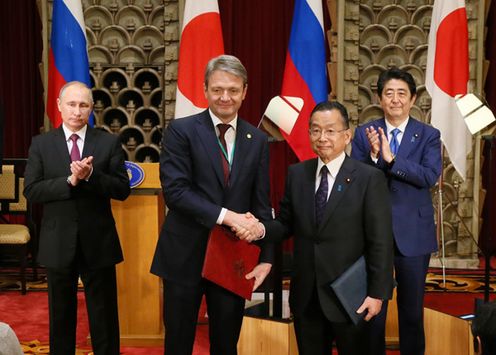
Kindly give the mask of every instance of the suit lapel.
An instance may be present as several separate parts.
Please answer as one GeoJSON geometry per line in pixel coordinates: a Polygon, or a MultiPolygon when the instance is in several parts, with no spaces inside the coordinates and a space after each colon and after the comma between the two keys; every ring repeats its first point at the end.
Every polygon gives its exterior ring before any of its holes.
{"type": "MultiPolygon", "coordinates": [[[[386,135],[387,136],[388,136],[387,132],[387,128],[385,120],[385,118],[380,119],[377,123],[377,126],[379,126],[375,128],[381,127],[385,133],[386,135]]],[[[388,138],[389,140],[389,137],[388,138]]]]}
{"type": "Polygon", "coordinates": [[[301,195],[298,197],[302,200],[297,203],[302,206],[308,208],[309,212],[303,215],[308,216],[308,225],[312,226],[316,226],[315,215],[315,204],[316,182],[316,174],[318,159],[316,158],[307,161],[304,168],[304,174],[302,183],[301,188],[301,195]]]}
{"type": "Polygon", "coordinates": [[[348,188],[353,184],[354,180],[354,170],[355,170],[353,162],[350,158],[346,156],[344,161],[338,173],[334,182],[332,190],[328,200],[322,221],[317,231],[320,232],[334,212],[345,194],[346,194],[348,188]]]}
{"type": "Polygon", "coordinates": [[[67,170],[70,171],[70,166],[71,160],[70,155],[68,150],[67,141],[66,141],[64,132],[62,128],[62,124],[55,132],[55,139],[54,141],[56,150],[61,162],[65,162],[67,167],[67,170]]]}
{"type": "Polygon", "coordinates": [[[238,118],[237,125],[235,142],[233,156],[230,179],[230,186],[234,185],[244,164],[246,161],[246,156],[250,153],[250,149],[254,135],[251,131],[252,128],[245,123],[242,119],[238,118]]]}
{"type": "Polygon", "coordinates": [[[87,129],[84,142],[83,151],[81,155],[81,158],[83,158],[94,155],[94,151],[96,146],[96,139],[94,129],[88,126],[87,129]]]}
{"type": "Polygon", "coordinates": [[[211,161],[213,167],[216,175],[220,184],[224,186],[224,175],[222,165],[221,155],[217,137],[216,132],[209,114],[207,109],[203,114],[198,117],[196,123],[195,128],[200,141],[204,148],[207,155],[211,161]]]}
{"type": "Polygon", "coordinates": [[[405,129],[397,155],[401,157],[408,157],[411,151],[414,150],[421,138],[422,129],[421,125],[419,125],[417,121],[411,117],[410,118],[407,125],[405,129]]]}

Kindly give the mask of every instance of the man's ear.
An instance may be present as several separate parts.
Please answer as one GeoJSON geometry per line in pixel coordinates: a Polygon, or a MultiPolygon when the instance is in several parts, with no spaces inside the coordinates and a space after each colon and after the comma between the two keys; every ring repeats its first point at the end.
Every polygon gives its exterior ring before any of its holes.
{"type": "Polygon", "coordinates": [[[482,347],[481,340],[480,336],[475,336],[474,339],[474,355],[482,355],[482,347]]]}
{"type": "Polygon", "coordinates": [[[57,98],[57,106],[60,113],[61,111],[61,102],[60,98],[57,98]]]}

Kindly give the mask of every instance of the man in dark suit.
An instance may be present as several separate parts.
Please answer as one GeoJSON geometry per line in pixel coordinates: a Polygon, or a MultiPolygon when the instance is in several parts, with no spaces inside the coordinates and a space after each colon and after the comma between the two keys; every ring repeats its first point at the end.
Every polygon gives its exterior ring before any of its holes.
{"type": "MultiPolygon", "coordinates": [[[[160,173],[163,192],[169,211],[162,229],[150,272],[164,278],[164,297],[165,351],[166,355],[191,354],[202,295],[206,296],[209,323],[210,353],[217,355],[235,355],[244,311],[244,299],[202,278],[202,270],[209,232],[216,224],[249,229],[251,235],[259,234],[257,218],[264,220],[272,218],[269,200],[269,169],[267,136],[251,125],[238,117],[238,111],[247,92],[247,73],[241,62],[233,56],[224,55],[211,59],[206,68],[204,90],[209,108],[201,113],[170,122],[164,134],[160,164],[160,173]],[[248,217],[246,211],[251,211],[256,218],[248,217]]],[[[259,263],[247,278],[255,278],[255,288],[259,286],[271,269],[270,251],[263,248],[259,263]]]]}
{"type": "Polygon", "coordinates": [[[265,241],[278,241],[284,237],[294,235],[294,257],[290,290],[290,306],[293,314],[299,354],[330,354],[333,340],[335,339],[339,354],[354,355],[368,355],[368,321],[380,311],[383,300],[390,298],[392,291],[392,259],[393,255],[391,213],[386,180],[381,172],[346,156],[345,149],[350,142],[352,134],[350,130],[346,108],[338,102],[321,102],[311,112],[309,133],[312,147],[318,157],[289,167],[284,196],[280,204],[280,212],[276,220],[263,223],[266,229],[265,241]],[[335,294],[331,291],[330,284],[364,254],[368,273],[368,295],[356,312],[366,312],[364,320],[354,326],[335,294]]]}
{"type": "MultiPolygon", "coordinates": [[[[415,355],[424,354],[425,342],[423,323],[423,305],[425,280],[431,253],[437,250],[436,234],[430,188],[435,184],[442,170],[440,131],[411,117],[410,112],[416,98],[416,86],[413,78],[408,72],[395,68],[382,72],[377,84],[379,98],[385,117],[365,124],[355,131],[351,156],[378,168],[387,177],[392,204],[394,241],[395,249],[394,265],[397,284],[397,297],[399,324],[400,350],[402,355],[410,354],[415,355]]],[[[375,354],[385,354],[385,327],[387,307],[383,307],[383,311],[373,322],[374,334],[372,338],[375,354]]]]}
{"type": "Polygon", "coordinates": [[[44,210],[40,233],[40,241],[38,261],[47,267],[50,322],[50,354],[61,355],[74,354],[77,316],[77,289],[79,275],[84,285],[94,355],[119,355],[119,331],[115,264],[124,260],[111,210],[110,199],[125,200],[130,192],[129,181],[124,162],[124,153],[118,138],[103,131],[91,128],[87,124],[93,105],[91,90],[84,83],[70,82],[63,87],[57,100],[63,123],[59,128],[33,138],[26,167],[24,196],[32,202],[43,203],[44,210]]]}

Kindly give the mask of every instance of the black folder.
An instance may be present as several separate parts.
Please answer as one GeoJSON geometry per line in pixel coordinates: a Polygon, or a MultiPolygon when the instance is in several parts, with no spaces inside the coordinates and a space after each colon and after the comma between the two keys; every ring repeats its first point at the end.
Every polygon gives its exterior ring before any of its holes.
{"type": "Polygon", "coordinates": [[[364,256],[361,256],[356,262],[349,267],[346,271],[330,284],[330,286],[334,292],[349,316],[355,325],[365,316],[365,312],[359,314],[356,312],[367,296],[367,275],[366,264],[364,256]]]}

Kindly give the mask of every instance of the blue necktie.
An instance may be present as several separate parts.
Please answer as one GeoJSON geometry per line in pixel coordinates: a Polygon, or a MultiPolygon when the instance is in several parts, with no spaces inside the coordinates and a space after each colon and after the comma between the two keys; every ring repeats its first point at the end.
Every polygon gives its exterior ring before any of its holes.
{"type": "Polygon", "coordinates": [[[315,195],[315,207],[316,225],[320,225],[324,214],[325,208],[327,202],[328,188],[328,168],[324,165],[321,169],[321,179],[320,184],[315,195]]]}
{"type": "Polygon", "coordinates": [[[391,131],[392,139],[391,137],[390,147],[391,153],[396,156],[399,149],[399,145],[400,145],[397,138],[398,135],[401,131],[397,128],[396,128],[391,131]]]}

